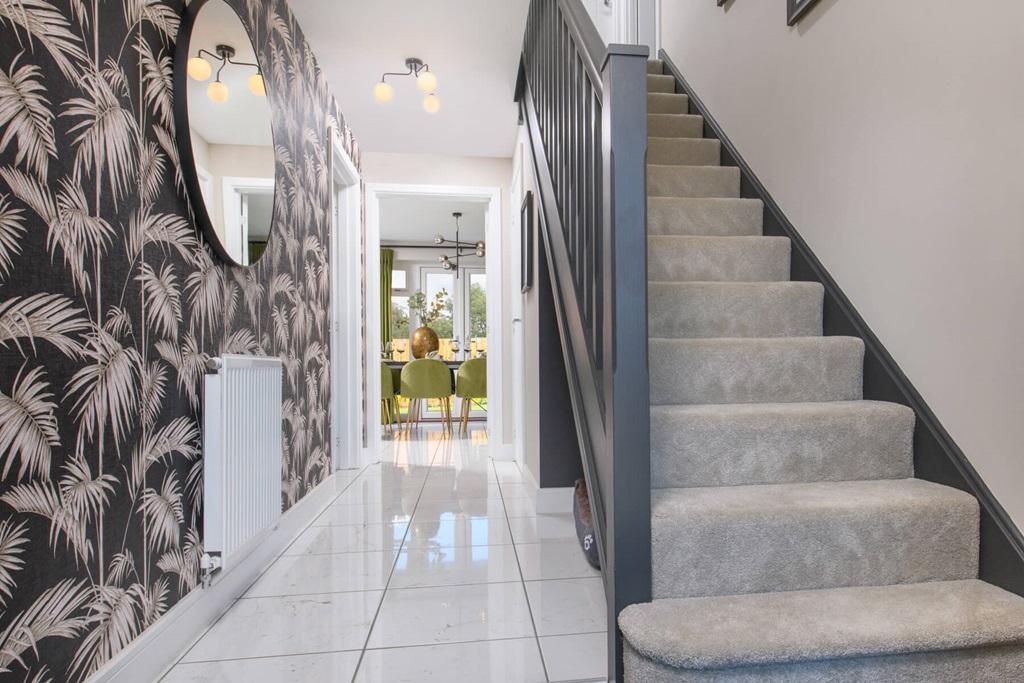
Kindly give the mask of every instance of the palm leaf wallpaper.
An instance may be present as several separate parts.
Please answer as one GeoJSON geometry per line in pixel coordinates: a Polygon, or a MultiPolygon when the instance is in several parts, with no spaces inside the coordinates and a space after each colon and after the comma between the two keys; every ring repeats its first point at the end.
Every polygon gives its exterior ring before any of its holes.
{"type": "Polygon", "coordinates": [[[207,357],[226,352],[279,356],[285,368],[283,504],[289,508],[329,474],[329,126],[342,131],[352,158],[359,156],[313,56],[284,0],[228,0],[255,37],[271,99],[278,168],[277,213],[266,256],[252,269],[234,268],[218,262],[192,220],[174,144],[172,54],[183,3],[163,0],[0,0],[0,503],[0,681],[81,681],[113,657],[197,584],[202,544],[202,473],[199,388],[207,357]]]}

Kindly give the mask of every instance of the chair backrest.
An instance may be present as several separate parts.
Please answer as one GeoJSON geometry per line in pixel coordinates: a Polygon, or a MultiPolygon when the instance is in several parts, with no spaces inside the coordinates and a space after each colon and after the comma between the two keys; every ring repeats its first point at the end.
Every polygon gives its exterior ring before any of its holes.
{"type": "Polygon", "coordinates": [[[381,364],[381,399],[384,400],[392,398],[395,396],[395,389],[391,367],[382,361],[381,364]]]}
{"type": "Polygon", "coordinates": [[[416,399],[423,398],[440,398],[452,395],[451,372],[444,362],[434,359],[425,358],[411,361],[402,367],[400,392],[403,397],[416,399]]]}
{"type": "Polygon", "coordinates": [[[459,367],[456,378],[456,395],[465,398],[487,398],[487,370],[486,358],[477,358],[463,362],[459,367]]]}

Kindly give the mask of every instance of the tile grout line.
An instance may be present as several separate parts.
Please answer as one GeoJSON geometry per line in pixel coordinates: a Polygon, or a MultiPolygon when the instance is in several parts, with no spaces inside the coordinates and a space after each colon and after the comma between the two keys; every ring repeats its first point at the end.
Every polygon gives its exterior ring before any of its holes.
{"type": "MultiPolygon", "coordinates": [[[[181,662],[209,632],[225,617],[241,598],[277,562],[294,543],[297,538],[302,535],[323,512],[321,512],[297,532],[294,539],[285,546],[282,550],[257,576],[251,583],[246,586],[238,596],[231,599],[226,607],[208,627],[202,631],[177,659],[167,669],[160,677],[157,683],[164,680],[176,666],[185,662],[181,662]]],[[[368,466],[364,466],[324,507],[325,511],[332,504],[364,473],[368,466]]]]}
{"type": "Polygon", "coordinates": [[[513,551],[520,577],[520,581],[534,633],[534,636],[546,683],[550,682],[550,676],[548,672],[546,661],[540,639],[539,633],[533,611],[533,607],[526,587],[526,583],[518,553],[518,550],[508,516],[504,498],[502,492],[501,481],[496,467],[493,458],[491,458],[491,468],[494,473],[499,492],[502,502],[502,506],[506,513],[506,525],[512,544],[513,551]]]}
{"type": "Polygon", "coordinates": [[[439,451],[445,440],[441,438],[436,445],[435,451],[427,464],[427,474],[420,486],[420,490],[415,503],[409,517],[410,521],[407,525],[386,582],[372,620],[368,629],[367,634],[353,673],[351,683],[355,683],[364,659],[372,633],[388,592],[389,587],[406,541],[409,535],[413,520],[425,487],[431,473],[431,469],[439,451]]]}

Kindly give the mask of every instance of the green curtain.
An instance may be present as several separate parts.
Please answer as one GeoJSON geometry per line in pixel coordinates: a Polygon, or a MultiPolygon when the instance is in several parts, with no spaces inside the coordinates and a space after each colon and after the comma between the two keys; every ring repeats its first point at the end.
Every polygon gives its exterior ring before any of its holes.
{"type": "Polygon", "coordinates": [[[381,340],[383,344],[392,340],[392,310],[391,306],[392,290],[392,275],[394,259],[394,250],[384,248],[380,249],[380,281],[381,303],[381,340]]]}

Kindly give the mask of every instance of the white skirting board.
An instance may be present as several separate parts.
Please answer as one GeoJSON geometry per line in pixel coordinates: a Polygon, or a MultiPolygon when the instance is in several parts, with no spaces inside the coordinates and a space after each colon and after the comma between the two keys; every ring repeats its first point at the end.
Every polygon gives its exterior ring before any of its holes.
{"type": "Polygon", "coordinates": [[[532,490],[536,491],[535,506],[538,514],[573,514],[573,503],[574,487],[540,488],[531,471],[526,467],[519,467],[527,484],[532,490]]]}
{"type": "Polygon", "coordinates": [[[248,588],[276,558],[336,497],[344,487],[335,475],[331,475],[281,516],[278,523],[249,555],[219,580],[215,579],[210,588],[196,587],[128,646],[106,664],[90,679],[90,683],[137,683],[159,680],[167,671],[248,588]]]}

